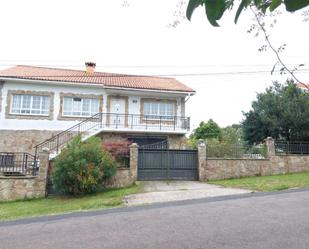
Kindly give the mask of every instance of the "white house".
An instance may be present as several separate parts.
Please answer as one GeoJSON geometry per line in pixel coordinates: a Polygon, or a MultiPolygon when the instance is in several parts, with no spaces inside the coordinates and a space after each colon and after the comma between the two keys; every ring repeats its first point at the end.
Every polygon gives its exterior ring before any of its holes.
{"type": "Polygon", "coordinates": [[[185,104],[187,99],[195,93],[192,89],[172,78],[107,73],[95,71],[95,63],[86,63],[86,70],[59,69],[29,66],[18,66],[0,71],[0,152],[34,152],[34,147],[48,139],[44,144],[48,147],[56,147],[70,140],[72,136],[78,133],[89,135],[98,135],[104,138],[124,137],[143,145],[167,140],[171,148],[178,148],[183,146],[183,139],[190,126],[190,119],[185,116],[185,104]]]}

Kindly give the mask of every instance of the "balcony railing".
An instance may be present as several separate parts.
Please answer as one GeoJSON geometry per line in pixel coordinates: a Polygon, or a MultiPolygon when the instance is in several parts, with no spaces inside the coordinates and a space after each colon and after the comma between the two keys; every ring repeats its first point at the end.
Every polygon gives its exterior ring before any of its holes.
{"type": "Polygon", "coordinates": [[[163,131],[190,130],[190,120],[188,117],[170,116],[145,115],[129,114],[105,113],[101,113],[101,121],[102,127],[106,128],[115,129],[132,129],[163,131]]]}
{"type": "Polygon", "coordinates": [[[98,113],[93,116],[81,122],[43,142],[35,146],[35,155],[37,156],[40,151],[44,148],[49,149],[50,153],[58,153],[61,149],[65,145],[78,135],[85,136],[91,135],[99,131],[113,131],[118,130],[125,131],[158,132],[184,132],[190,129],[190,118],[186,117],[172,116],[163,116],[147,115],[129,114],[107,113],[98,113]]]}
{"type": "Polygon", "coordinates": [[[8,175],[18,176],[31,175],[36,175],[38,171],[38,164],[35,160],[35,156],[27,153],[18,153],[4,152],[0,152],[0,174],[7,176],[8,175]]]}

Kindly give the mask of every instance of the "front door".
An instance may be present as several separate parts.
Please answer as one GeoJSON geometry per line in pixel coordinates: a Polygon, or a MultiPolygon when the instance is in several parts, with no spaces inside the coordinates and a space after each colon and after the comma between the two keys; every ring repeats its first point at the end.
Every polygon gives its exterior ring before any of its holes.
{"type": "Polygon", "coordinates": [[[112,126],[116,128],[118,128],[125,127],[127,118],[125,114],[125,101],[124,99],[112,98],[110,104],[110,121],[112,126]]]}

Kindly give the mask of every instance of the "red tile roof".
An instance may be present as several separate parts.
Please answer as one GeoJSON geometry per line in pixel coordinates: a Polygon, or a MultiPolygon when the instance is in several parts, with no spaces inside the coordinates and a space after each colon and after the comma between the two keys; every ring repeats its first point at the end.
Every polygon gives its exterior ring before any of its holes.
{"type": "Polygon", "coordinates": [[[46,81],[65,82],[80,84],[99,84],[108,87],[141,89],[158,90],[168,91],[191,92],[195,91],[173,78],[146,76],[132,75],[98,72],[90,74],[85,71],[80,70],[62,69],[19,65],[17,66],[0,71],[0,78],[12,78],[36,80],[46,81]]]}

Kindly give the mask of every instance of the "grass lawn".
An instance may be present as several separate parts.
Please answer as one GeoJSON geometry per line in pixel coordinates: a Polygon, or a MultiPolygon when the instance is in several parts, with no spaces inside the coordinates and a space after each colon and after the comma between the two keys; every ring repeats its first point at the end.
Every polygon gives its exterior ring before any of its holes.
{"type": "Polygon", "coordinates": [[[5,202],[0,202],[0,221],[6,220],[10,220],[25,217],[38,216],[56,214],[78,211],[94,209],[100,209],[109,208],[122,205],[122,200],[125,195],[141,192],[143,188],[142,184],[139,184],[126,188],[105,190],[96,194],[79,197],[61,197],[57,196],[45,198],[34,199],[24,200],[5,202]]]}
{"type": "Polygon", "coordinates": [[[298,173],[281,175],[271,176],[248,177],[244,178],[237,179],[217,180],[209,181],[209,183],[224,186],[224,187],[241,188],[259,191],[264,191],[262,192],[281,190],[293,188],[302,188],[309,187],[309,172],[304,173],[298,173]]]}

